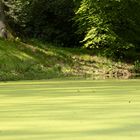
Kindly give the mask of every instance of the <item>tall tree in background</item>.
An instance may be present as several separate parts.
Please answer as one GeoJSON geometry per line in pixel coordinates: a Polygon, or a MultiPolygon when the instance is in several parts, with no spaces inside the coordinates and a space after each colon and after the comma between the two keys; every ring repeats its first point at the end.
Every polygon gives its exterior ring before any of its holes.
{"type": "Polygon", "coordinates": [[[0,0],[0,37],[5,38],[7,38],[7,34],[5,22],[5,16],[3,7],[3,3],[2,0],[0,0]]]}
{"type": "Polygon", "coordinates": [[[29,12],[31,8],[29,7],[31,7],[30,4],[32,0],[3,0],[4,2],[5,7],[5,11],[7,19],[7,21],[12,29],[13,29],[15,34],[17,35],[21,35],[25,32],[23,32],[26,27],[26,25],[28,21],[30,18],[29,12]]]}

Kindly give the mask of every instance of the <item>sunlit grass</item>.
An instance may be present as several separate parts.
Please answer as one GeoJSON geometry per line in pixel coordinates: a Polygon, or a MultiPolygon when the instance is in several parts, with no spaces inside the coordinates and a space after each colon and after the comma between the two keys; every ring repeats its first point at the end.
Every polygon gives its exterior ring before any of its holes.
{"type": "Polygon", "coordinates": [[[140,138],[140,80],[101,80],[97,81],[87,80],[89,81],[83,80],[70,81],[66,80],[51,80],[49,81],[28,81],[0,83],[0,139],[3,140],[139,140],[140,138]]]}
{"type": "Polygon", "coordinates": [[[129,64],[121,62],[116,62],[110,59],[103,57],[95,55],[95,52],[94,52],[90,50],[79,48],[67,48],[54,45],[48,43],[44,43],[37,40],[31,40],[27,43],[12,41],[7,41],[0,39],[0,81],[23,80],[34,80],[45,79],[76,76],[79,77],[94,77],[98,75],[96,78],[100,79],[107,76],[110,77],[116,77],[120,75],[124,78],[128,78],[130,75],[130,70],[132,73],[133,65],[129,64]]]}

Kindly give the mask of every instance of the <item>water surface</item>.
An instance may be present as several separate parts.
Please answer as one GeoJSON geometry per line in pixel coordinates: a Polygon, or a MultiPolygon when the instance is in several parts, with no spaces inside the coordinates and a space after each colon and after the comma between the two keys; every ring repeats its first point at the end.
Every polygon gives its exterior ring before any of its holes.
{"type": "Polygon", "coordinates": [[[0,140],[139,140],[140,138],[140,80],[131,80],[67,80],[33,81],[10,82],[4,83],[0,83],[0,140]]]}

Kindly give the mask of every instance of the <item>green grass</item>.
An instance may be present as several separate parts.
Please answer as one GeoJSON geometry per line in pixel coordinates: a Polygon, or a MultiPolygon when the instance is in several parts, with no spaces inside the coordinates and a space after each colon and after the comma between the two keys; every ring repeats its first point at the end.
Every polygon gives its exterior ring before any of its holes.
{"type": "Polygon", "coordinates": [[[56,78],[65,77],[77,76],[84,77],[94,77],[97,75],[101,78],[105,77],[106,75],[110,77],[129,77],[131,72],[133,68],[133,65],[121,62],[116,62],[111,60],[104,57],[99,56],[95,55],[95,53],[90,50],[83,49],[77,48],[64,48],[47,43],[43,43],[35,40],[30,40],[30,43],[14,42],[2,40],[0,38],[0,81],[15,80],[32,80],[56,78]]]}
{"type": "Polygon", "coordinates": [[[88,80],[51,80],[47,81],[26,81],[14,82],[0,83],[0,139],[3,140],[139,140],[140,138],[140,80],[100,80],[96,81],[88,80]]]}

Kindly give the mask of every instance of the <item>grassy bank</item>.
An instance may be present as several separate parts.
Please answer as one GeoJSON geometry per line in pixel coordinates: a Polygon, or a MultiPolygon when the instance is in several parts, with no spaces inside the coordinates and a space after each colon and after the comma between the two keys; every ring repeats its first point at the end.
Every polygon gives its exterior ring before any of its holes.
{"type": "Polygon", "coordinates": [[[64,77],[78,76],[83,77],[95,77],[95,76],[99,78],[108,77],[126,77],[126,78],[130,76],[133,68],[134,68],[134,66],[130,64],[120,62],[116,62],[111,60],[104,57],[98,56],[89,50],[87,50],[76,48],[65,48],[57,47],[53,45],[36,41],[31,41],[31,43],[25,44],[26,43],[16,42],[12,42],[1,40],[0,41],[0,80],[8,80],[41,79],[55,78],[64,77]]]}
{"type": "Polygon", "coordinates": [[[62,81],[64,80],[55,81],[57,80],[49,81],[34,81],[26,82],[28,81],[14,82],[0,83],[0,116],[0,139],[3,140],[95,140],[140,140],[140,120],[139,122],[140,114],[140,85],[140,80],[79,80],[75,81],[68,80],[62,81]]]}

